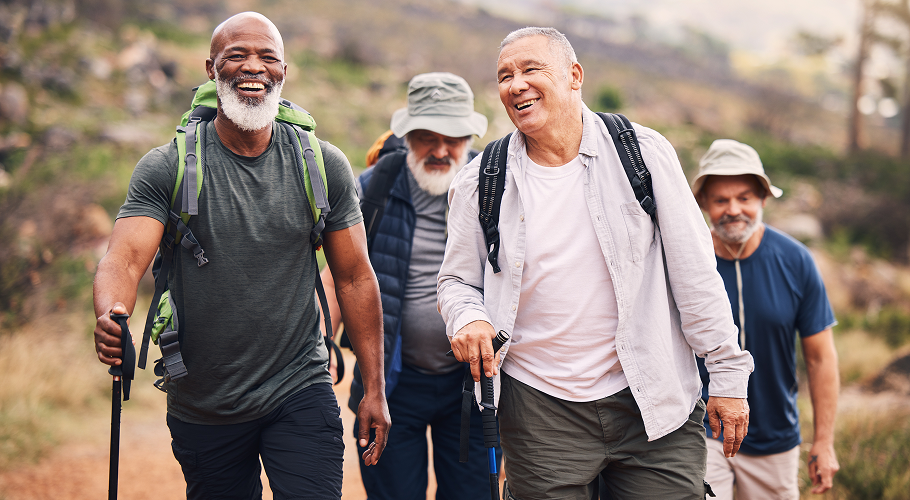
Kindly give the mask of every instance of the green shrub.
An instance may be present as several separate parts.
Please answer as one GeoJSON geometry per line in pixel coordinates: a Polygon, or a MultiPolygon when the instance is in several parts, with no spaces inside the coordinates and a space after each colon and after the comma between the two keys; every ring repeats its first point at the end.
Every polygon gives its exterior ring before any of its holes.
{"type": "Polygon", "coordinates": [[[910,342],[910,315],[899,309],[890,307],[882,309],[875,318],[866,320],[866,329],[871,333],[884,339],[893,348],[899,347],[910,342]]]}
{"type": "Polygon", "coordinates": [[[598,91],[597,98],[597,111],[608,112],[614,112],[620,110],[623,106],[623,101],[621,93],[617,88],[610,86],[605,86],[598,91]]]}
{"type": "MultiPolygon", "coordinates": [[[[906,499],[910,490],[910,413],[871,413],[867,415],[842,418],[836,436],[835,448],[841,469],[835,476],[831,497],[838,499],[877,500],[906,499]]],[[[801,470],[804,491],[810,490],[803,466],[801,470]]]]}

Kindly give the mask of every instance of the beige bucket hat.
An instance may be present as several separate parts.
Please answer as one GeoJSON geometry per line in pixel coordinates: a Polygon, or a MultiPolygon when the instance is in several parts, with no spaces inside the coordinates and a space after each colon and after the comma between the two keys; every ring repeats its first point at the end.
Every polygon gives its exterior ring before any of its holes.
{"type": "Polygon", "coordinates": [[[410,81],[408,89],[408,107],[397,110],[393,115],[391,121],[391,129],[396,136],[401,137],[413,130],[424,129],[451,137],[463,137],[471,135],[483,136],[487,129],[488,120],[483,114],[474,111],[474,96],[467,82],[462,78],[454,74],[442,72],[419,74],[410,81]]]}
{"type": "Polygon", "coordinates": [[[771,195],[778,199],[783,193],[781,189],[771,184],[769,177],[765,174],[762,163],[758,154],[752,147],[731,139],[719,139],[714,141],[699,163],[700,168],[699,172],[692,182],[692,191],[697,196],[703,185],[706,178],[711,175],[730,176],[749,174],[755,175],[771,195]]]}

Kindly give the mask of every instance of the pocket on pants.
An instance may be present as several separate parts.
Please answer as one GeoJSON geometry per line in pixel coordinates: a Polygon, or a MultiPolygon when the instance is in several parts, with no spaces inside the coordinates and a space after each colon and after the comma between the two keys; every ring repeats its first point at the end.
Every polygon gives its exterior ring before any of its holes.
{"type": "Polygon", "coordinates": [[[706,412],[706,405],[703,399],[699,398],[696,403],[696,406],[690,414],[688,418],[691,421],[700,425],[703,425],[704,419],[706,412]]]}
{"type": "Polygon", "coordinates": [[[323,409],[322,411],[323,417],[328,428],[334,430],[331,432],[333,441],[337,444],[343,444],[343,424],[340,415],[340,409],[336,412],[330,409],[323,409]]]}
{"type": "Polygon", "coordinates": [[[172,440],[172,450],[175,457],[178,462],[184,470],[192,470],[196,468],[197,464],[197,460],[196,451],[188,450],[179,446],[176,442],[172,440]]]}

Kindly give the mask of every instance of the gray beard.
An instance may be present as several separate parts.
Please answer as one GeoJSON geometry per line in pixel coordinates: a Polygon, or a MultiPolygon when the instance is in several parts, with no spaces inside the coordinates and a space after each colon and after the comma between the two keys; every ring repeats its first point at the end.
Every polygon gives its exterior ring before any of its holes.
{"type": "Polygon", "coordinates": [[[722,216],[716,224],[711,223],[711,231],[722,241],[728,244],[741,244],[746,242],[758,229],[762,222],[763,211],[760,209],[754,219],[749,218],[742,214],[735,217],[722,216]],[[735,221],[744,221],[748,224],[740,231],[730,229],[726,223],[735,221]]]}
{"type": "Polygon", "coordinates": [[[419,160],[415,158],[414,153],[409,151],[407,157],[407,164],[420,188],[432,196],[437,196],[447,193],[452,181],[460,169],[465,165],[468,153],[468,148],[465,148],[465,152],[461,158],[456,159],[449,157],[448,161],[450,165],[448,169],[444,172],[429,171],[425,168],[426,162],[426,157],[419,160]]]}
{"type": "Polygon", "coordinates": [[[241,97],[235,89],[232,82],[221,80],[216,71],[216,86],[217,94],[221,104],[221,109],[227,118],[242,130],[250,132],[261,130],[272,122],[278,114],[280,95],[283,85],[283,81],[272,83],[264,81],[267,91],[259,103],[254,100],[241,97]]]}

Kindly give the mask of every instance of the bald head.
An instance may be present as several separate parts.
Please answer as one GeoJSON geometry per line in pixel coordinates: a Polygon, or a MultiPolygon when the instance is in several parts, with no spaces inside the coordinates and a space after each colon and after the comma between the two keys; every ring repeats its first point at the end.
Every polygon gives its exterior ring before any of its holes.
{"type": "Polygon", "coordinates": [[[235,36],[244,31],[253,30],[261,31],[265,34],[272,38],[280,51],[279,56],[283,61],[284,55],[284,51],[283,40],[279,31],[275,25],[265,16],[256,12],[245,12],[234,15],[217,26],[212,35],[210,49],[210,58],[214,60],[223,49],[235,36]]]}

